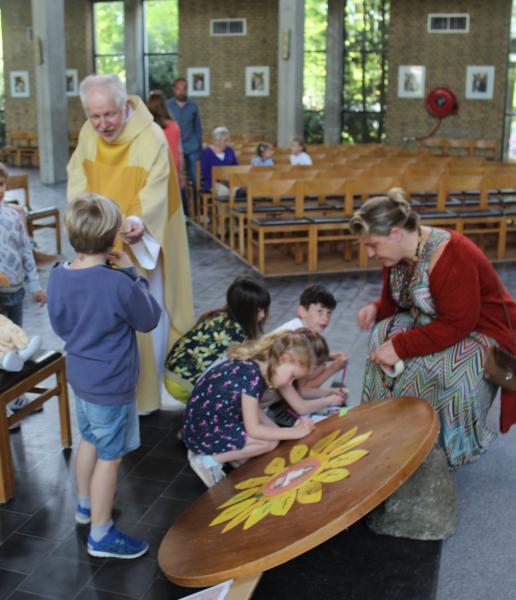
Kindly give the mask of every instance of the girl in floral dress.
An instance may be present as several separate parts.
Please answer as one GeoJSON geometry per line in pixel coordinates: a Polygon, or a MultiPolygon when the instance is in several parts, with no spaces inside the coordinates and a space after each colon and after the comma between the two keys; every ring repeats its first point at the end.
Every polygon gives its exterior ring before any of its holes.
{"type": "Polygon", "coordinates": [[[223,463],[244,460],[273,450],[280,440],[299,439],[309,434],[315,425],[309,420],[301,420],[292,427],[279,427],[267,417],[260,406],[260,399],[267,388],[276,388],[286,385],[310,372],[316,362],[309,338],[296,332],[284,331],[264,336],[261,340],[248,342],[231,348],[228,353],[230,358],[206,372],[199,380],[193,390],[187,405],[182,433],[182,437],[189,451],[188,456],[191,467],[209,488],[224,477],[223,463]]]}
{"type": "Polygon", "coordinates": [[[222,308],[212,310],[202,315],[195,326],[175,343],[166,360],[165,385],[170,394],[179,401],[186,403],[195,384],[201,375],[208,369],[225,353],[229,345],[260,337],[263,332],[263,326],[267,317],[271,299],[268,291],[257,281],[248,277],[237,277],[227,290],[226,305],[222,308]]]}

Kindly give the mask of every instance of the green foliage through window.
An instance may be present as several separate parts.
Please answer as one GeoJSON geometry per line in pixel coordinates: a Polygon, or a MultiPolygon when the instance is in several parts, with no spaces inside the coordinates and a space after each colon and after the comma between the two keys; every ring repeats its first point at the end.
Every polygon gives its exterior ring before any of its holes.
{"type": "Polygon", "coordinates": [[[145,38],[145,68],[146,94],[153,89],[160,89],[169,95],[172,82],[178,75],[177,65],[178,61],[179,20],[178,11],[178,0],[146,0],[144,4],[145,14],[144,24],[145,38]]]}
{"type": "MultiPolygon", "coordinates": [[[[389,9],[389,0],[343,0],[345,4],[343,51],[344,68],[342,90],[342,141],[351,143],[380,142],[384,140],[384,117],[386,102],[387,70],[387,33],[389,9]]],[[[305,109],[305,138],[310,143],[318,143],[323,141],[326,64],[327,3],[320,0],[305,0],[305,35],[303,104],[305,109]]]]}
{"type": "Polygon", "coordinates": [[[111,1],[109,2],[94,2],[94,25],[95,71],[100,74],[116,72],[124,82],[125,80],[124,11],[124,1],[111,1]]]}

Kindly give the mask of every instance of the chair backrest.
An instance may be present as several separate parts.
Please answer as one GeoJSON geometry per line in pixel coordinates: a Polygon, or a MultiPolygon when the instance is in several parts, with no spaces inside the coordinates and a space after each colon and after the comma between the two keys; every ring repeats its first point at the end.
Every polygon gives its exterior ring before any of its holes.
{"type": "Polygon", "coordinates": [[[441,187],[441,180],[442,176],[439,174],[430,174],[418,175],[410,174],[402,177],[400,183],[403,190],[405,191],[407,199],[411,198],[413,194],[439,194],[441,187]]]}
{"type": "Polygon", "coordinates": [[[7,180],[6,191],[23,190],[24,196],[21,205],[26,207],[30,211],[30,202],[29,187],[28,174],[19,174],[15,175],[10,175],[7,180]]]}
{"type": "MultiPolygon", "coordinates": [[[[247,194],[247,216],[249,220],[253,217],[254,200],[259,199],[268,199],[272,205],[279,205],[282,199],[291,198],[295,200],[298,193],[297,181],[292,179],[284,180],[272,180],[268,181],[262,180],[253,180],[248,183],[247,194]]],[[[259,204],[263,205],[263,201],[259,204]]]]}
{"type": "Polygon", "coordinates": [[[340,178],[331,179],[319,177],[314,179],[304,180],[299,183],[299,193],[300,197],[303,202],[308,198],[312,198],[316,197],[318,204],[323,204],[330,198],[341,198],[344,204],[346,192],[346,179],[340,178]]]}
{"type": "Polygon", "coordinates": [[[354,210],[353,205],[355,196],[360,196],[362,203],[371,196],[382,195],[386,195],[389,189],[399,186],[399,178],[395,177],[361,177],[354,179],[348,179],[346,183],[346,187],[345,210],[346,214],[352,214],[354,210]]]}
{"type": "Polygon", "coordinates": [[[479,206],[483,208],[487,205],[487,191],[484,175],[471,175],[467,174],[457,175],[450,174],[441,177],[441,187],[438,198],[438,210],[444,210],[446,201],[449,196],[450,192],[461,192],[470,191],[478,192],[479,206]]]}
{"type": "Polygon", "coordinates": [[[212,183],[213,197],[216,197],[216,183],[219,181],[229,181],[230,174],[237,173],[245,173],[251,170],[251,165],[235,165],[231,166],[216,166],[212,167],[212,183]]]}

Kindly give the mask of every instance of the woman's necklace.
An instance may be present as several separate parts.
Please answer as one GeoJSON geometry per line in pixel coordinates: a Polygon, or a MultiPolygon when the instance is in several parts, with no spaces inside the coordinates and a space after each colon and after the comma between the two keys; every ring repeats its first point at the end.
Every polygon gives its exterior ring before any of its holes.
{"type": "Polygon", "coordinates": [[[410,263],[409,269],[405,273],[400,291],[400,305],[404,308],[411,304],[410,287],[411,286],[415,271],[420,259],[420,254],[424,243],[421,226],[418,229],[418,241],[414,257],[409,259],[410,263]]]}

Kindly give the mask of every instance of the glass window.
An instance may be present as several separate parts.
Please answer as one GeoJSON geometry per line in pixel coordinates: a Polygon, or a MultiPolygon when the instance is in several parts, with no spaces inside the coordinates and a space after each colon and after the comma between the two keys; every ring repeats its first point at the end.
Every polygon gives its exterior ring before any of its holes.
{"type": "Polygon", "coordinates": [[[144,62],[145,68],[145,96],[151,89],[161,89],[168,97],[172,82],[178,75],[178,43],[179,35],[178,0],[146,0],[144,4],[145,16],[144,20],[145,42],[144,62]]]}
{"type": "Polygon", "coordinates": [[[326,40],[327,18],[327,1],[315,0],[305,0],[304,74],[304,88],[303,95],[305,139],[309,143],[322,143],[323,137],[325,92],[326,78],[326,40]]]}
{"type": "Polygon", "coordinates": [[[4,69],[3,50],[2,27],[2,21],[1,19],[2,15],[0,9],[0,144],[3,146],[5,143],[5,99],[4,76],[4,69]]]}
{"type": "Polygon", "coordinates": [[[101,74],[116,72],[124,82],[125,80],[125,60],[124,37],[124,1],[113,1],[103,2],[94,2],[94,52],[95,72],[101,74]]]}
{"type": "Polygon", "coordinates": [[[516,0],[513,0],[512,7],[511,30],[510,36],[511,40],[511,51],[509,55],[507,79],[507,93],[505,107],[503,154],[503,159],[510,162],[516,162],[516,0]]]}

